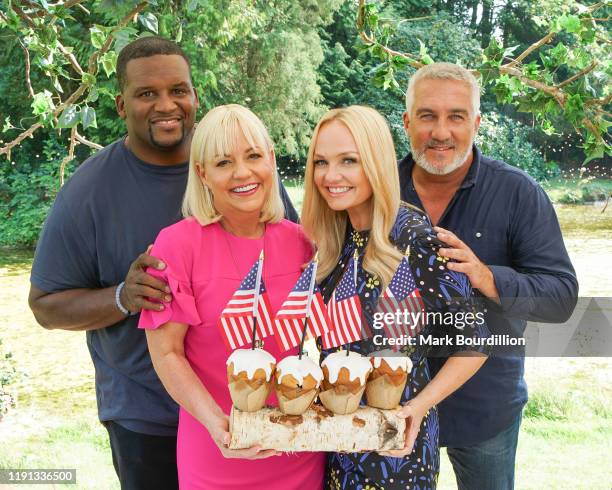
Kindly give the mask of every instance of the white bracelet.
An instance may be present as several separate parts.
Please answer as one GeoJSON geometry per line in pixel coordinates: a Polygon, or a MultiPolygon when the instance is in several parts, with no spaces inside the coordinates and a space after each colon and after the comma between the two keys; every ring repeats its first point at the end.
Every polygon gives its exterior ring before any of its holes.
{"type": "Polygon", "coordinates": [[[125,315],[132,315],[132,313],[122,305],[120,298],[120,295],[122,290],[125,285],[125,281],[122,281],[117,287],[115,293],[115,302],[118,309],[125,315]]]}

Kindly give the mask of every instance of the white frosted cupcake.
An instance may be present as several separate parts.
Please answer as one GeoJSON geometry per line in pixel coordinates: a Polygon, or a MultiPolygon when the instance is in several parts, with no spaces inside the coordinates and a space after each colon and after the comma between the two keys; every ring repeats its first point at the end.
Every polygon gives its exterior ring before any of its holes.
{"type": "Polygon", "coordinates": [[[380,356],[380,357],[370,357],[373,369],[366,386],[366,397],[368,405],[376,408],[387,409],[395,409],[399,404],[406,385],[408,374],[412,368],[412,363],[409,357],[405,356],[380,356]]]}
{"type": "Polygon", "coordinates": [[[264,406],[271,389],[271,381],[276,363],[275,358],[265,350],[258,348],[254,349],[237,349],[226,359],[229,388],[232,400],[235,407],[243,411],[251,412],[259,410],[264,406]]]}
{"type": "Polygon", "coordinates": [[[289,415],[300,415],[305,412],[315,399],[323,377],[322,369],[307,356],[303,355],[301,359],[297,356],[289,356],[281,360],[276,367],[275,374],[275,381],[274,386],[279,403],[279,407],[282,412],[289,415]]]}
{"type": "Polygon", "coordinates": [[[322,364],[322,368],[324,377],[321,392],[319,396],[324,406],[331,411],[337,414],[348,414],[357,410],[366,385],[366,380],[372,369],[369,359],[355,352],[338,351],[327,356],[322,364]]]}

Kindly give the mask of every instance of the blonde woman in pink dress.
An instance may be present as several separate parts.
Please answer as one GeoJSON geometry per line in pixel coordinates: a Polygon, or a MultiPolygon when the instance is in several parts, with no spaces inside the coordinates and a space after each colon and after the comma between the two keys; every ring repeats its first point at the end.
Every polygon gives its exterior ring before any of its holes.
{"type": "MultiPolygon", "coordinates": [[[[217,327],[217,318],[263,249],[265,257],[263,275],[273,312],[277,311],[301,273],[301,266],[311,258],[312,248],[298,225],[283,219],[284,210],[278,192],[275,158],[272,143],[263,124],[250,110],[237,105],[226,105],[211,110],[198,125],[192,141],[189,177],[183,208],[185,219],[160,231],[151,254],[167,264],[163,270],[150,272],[168,281],[172,299],[159,305],[158,311],[142,311],[139,326],[145,329],[153,364],[167,391],[180,406],[177,453],[180,489],[237,489],[242,488],[274,490],[303,489],[315,490],[322,487],[324,468],[324,453],[283,454],[257,446],[242,450],[229,450],[228,416],[231,406],[226,374],[226,360],[229,355],[217,327]]],[[[298,352],[280,353],[271,338],[263,347],[278,359],[298,352]]]]}

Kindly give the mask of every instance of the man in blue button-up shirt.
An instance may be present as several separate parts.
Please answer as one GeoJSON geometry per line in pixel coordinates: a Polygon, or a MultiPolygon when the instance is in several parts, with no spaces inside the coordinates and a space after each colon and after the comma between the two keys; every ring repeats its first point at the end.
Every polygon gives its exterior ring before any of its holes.
{"type": "MultiPolygon", "coordinates": [[[[576,303],[578,284],[563,241],[558,221],[551,203],[542,188],[524,172],[505,163],[485,157],[473,143],[480,123],[479,105],[480,89],[476,80],[467,70],[449,63],[436,63],[422,68],[411,78],[407,91],[404,124],[413,152],[398,162],[403,200],[425,209],[445,246],[439,253],[455,261],[448,265],[449,269],[466,273],[473,285],[487,300],[486,322],[493,334],[522,337],[527,321],[562,322],[569,318],[576,303]]],[[[514,463],[522,410],[527,400],[527,389],[524,379],[524,347],[496,348],[483,367],[460,389],[439,405],[441,446],[447,446],[460,489],[481,490],[514,488],[514,463]]],[[[435,374],[446,359],[429,359],[430,365],[435,374]]]]}

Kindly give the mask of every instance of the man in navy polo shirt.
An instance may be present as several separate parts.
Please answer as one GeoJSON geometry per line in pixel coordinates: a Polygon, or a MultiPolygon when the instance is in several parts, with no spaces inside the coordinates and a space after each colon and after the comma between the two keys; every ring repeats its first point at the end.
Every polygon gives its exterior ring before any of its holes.
{"type": "MultiPolygon", "coordinates": [[[[163,305],[147,301],[146,297],[163,298],[170,292],[165,283],[143,272],[147,266],[163,268],[164,264],[144,252],[162,229],[181,219],[180,208],[187,182],[189,153],[198,100],[192,83],[189,62],[181,48],[169,40],[152,36],[138,39],[125,47],[118,56],[117,71],[120,93],[115,100],[119,116],[126,121],[127,135],[101,150],[82,164],[58,194],[39,239],[31,275],[30,306],[38,322],[46,328],[86,331],[87,343],[95,369],[96,394],[99,417],[108,430],[114,466],[123,489],[170,490],[178,487],[176,464],[176,436],[178,420],[178,407],[166,392],[153,369],[144,331],[137,328],[139,310],[158,309],[163,305]]],[[[283,201],[290,219],[297,220],[297,215],[281,185],[283,201]]]]}
{"type": "MultiPolygon", "coordinates": [[[[467,274],[473,286],[487,300],[486,322],[493,335],[522,337],[527,320],[546,322],[564,322],[570,317],[577,300],[578,284],[564,244],[557,218],[548,197],[538,184],[524,172],[503,162],[484,157],[474,142],[480,122],[480,88],[472,73],[451,63],[435,63],[419,69],[408,84],[404,125],[413,152],[399,162],[402,199],[426,210],[444,246],[439,253],[453,260],[447,268],[467,274]]],[[[460,490],[506,490],[514,487],[514,464],[522,411],[527,399],[527,389],[524,379],[524,347],[505,347],[494,349],[486,363],[468,382],[439,405],[441,446],[446,446],[460,490]]],[[[433,373],[437,372],[446,359],[433,358],[428,360],[433,373]]]]}

